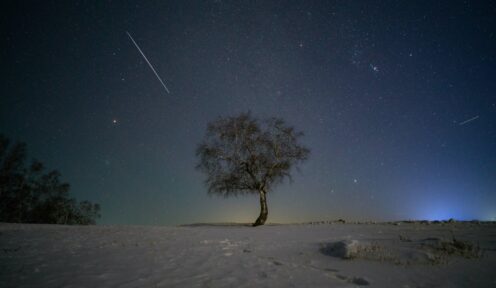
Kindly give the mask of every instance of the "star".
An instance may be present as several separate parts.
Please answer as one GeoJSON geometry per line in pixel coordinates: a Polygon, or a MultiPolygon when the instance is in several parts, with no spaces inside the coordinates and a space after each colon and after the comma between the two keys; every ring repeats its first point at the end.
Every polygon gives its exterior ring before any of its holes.
{"type": "Polygon", "coordinates": [[[118,122],[118,120],[114,118],[113,120],[112,118],[112,122],[113,124],[117,124],[118,122]]]}
{"type": "Polygon", "coordinates": [[[370,68],[375,72],[379,72],[379,67],[375,65],[371,64],[370,63],[370,68]]]}

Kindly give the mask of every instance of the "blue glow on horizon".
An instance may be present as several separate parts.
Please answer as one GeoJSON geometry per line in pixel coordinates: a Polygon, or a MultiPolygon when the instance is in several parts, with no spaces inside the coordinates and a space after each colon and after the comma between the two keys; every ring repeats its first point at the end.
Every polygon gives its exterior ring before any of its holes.
{"type": "Polygon", "coordinates": [[[491,220],[487,219],[487,215],[483,215],[482,211],[476,209],[477,206],[470,197],[466,197],[467,193],[438,193],[440,190],[431,189],[437,192],[428,193],[428,195],[422,199],[418,199],[412,208],[415,219],[432,221],[437,220],[446,220],[451,219],[468,221],[477,219],[480,220],[491,220]]]}

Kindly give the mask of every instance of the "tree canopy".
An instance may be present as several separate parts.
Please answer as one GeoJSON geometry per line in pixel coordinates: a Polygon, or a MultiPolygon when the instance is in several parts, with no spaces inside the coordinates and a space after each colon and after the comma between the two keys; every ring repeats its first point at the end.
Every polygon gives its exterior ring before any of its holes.
{"type": "Polygon", "coordinates": [[[209,193],[218,194],[226,197],[243,193],[258,193],[261,198],[262,214],[256,224],[260,225],[264,223],[267,216],[262,206],[266,206],[265,194],[286,178],[291,178],[291,169],[308,158],[309,150],[297,141],[303,136],[303,132],[298,132],[291,126],[287,125],[283,119],[274,117],[261,121],[252,117],[250,113],[243,113],[238,116],[221,118],[208,124],[207,130],[204,140],[198,147],[196,153],[200,160],[197,168],[207,175],[206,182],[209,193]]]}
{"type": "Polygon", "coordinates": [[[78,202],[69,196],[70,185],[59,180],[61,174],[55,170],[43,174],[44,168],[41,162],[35,160],[26,168],[26,143],[16,143],[11,146],[9,140],[0,134],[0,222],[31,223],[76,224],[88,225],[95,224],[100,215],[100,206],[87,201],[78,202]]]}

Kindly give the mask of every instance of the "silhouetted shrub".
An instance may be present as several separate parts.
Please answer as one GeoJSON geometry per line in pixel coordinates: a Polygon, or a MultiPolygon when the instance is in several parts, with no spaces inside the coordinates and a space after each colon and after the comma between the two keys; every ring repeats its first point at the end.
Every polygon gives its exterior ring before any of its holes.
{"type": "Polygon", "coordinates": [[[59,181],[60,173],[55,170],[43,174],[44,167],[40,161],[33,161],[29,167],[25,167],[26,155],[26,143],[16,143],[9,148],[9,140],[0,134],[0,222],[28,223],[76,224],[86,225],[95,224],[100,215],[100,206],[87,201],[77,203],[75,199],[69,197],[70,184],[59,181]]]}

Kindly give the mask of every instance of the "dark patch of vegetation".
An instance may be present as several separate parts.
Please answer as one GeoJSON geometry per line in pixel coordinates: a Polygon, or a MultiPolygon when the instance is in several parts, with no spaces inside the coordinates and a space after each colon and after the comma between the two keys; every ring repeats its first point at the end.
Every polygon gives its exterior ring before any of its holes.
{"type": "Polygon", "coordinates": [[[77,224],[82,225],[95,224],[100,215],[100,206],[87,201],[78,202],[69,196],[70,185],[60,181],[60,173],[55,170],[45,173],[42,163],[34,159],[30,165],[25,165],[27,152],[25,143],[15,143],[11,146],[9,140],[0,134],[0,222],[23,223],[77,224]]]}
{"type": "Polygon", "coordinates": [[[431,245],[431,247],[438,251],[438,252],[449,256],[452,255],[460,256],[466,258],[479,258],[482,256],[482,252],[479,246],[467,241],[456,239],[453,235],[451,240],[442,240],[436,241],[434,245],[431,245]]]}

